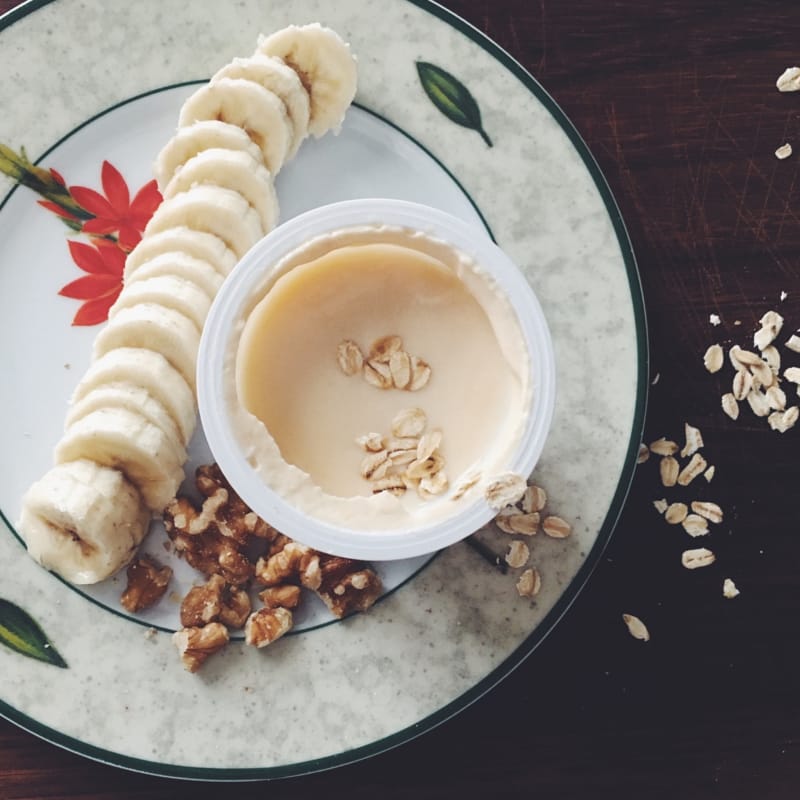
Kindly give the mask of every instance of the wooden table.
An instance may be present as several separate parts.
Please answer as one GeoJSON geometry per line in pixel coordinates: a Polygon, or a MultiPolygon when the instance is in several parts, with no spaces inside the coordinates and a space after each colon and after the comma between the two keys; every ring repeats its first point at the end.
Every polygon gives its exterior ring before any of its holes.
{"type": "MultiPolygon", "coordinates": [[[[790,5],[679,1],[639,2],[489,0],[447,0],[444,4],[487,33],[535,75],[575,123],[605,172],[627,223],[639,263],[647,305],[653,377],[647,423],[647,442],[663,435],[681,438],[685,419],[701,428],[717,472],[714,485],[727,518],[712,540],[718,564],[692,573],[679,564],[687,537],[659,520],[651,501],[663,495],[654,463],[642,465],[606,556],[566,618],[528,661],[479,702],[427,735],[369,761],[311,777],[236,789],[243,796],[382,798],[524,796],[535,797],[794,798],[800,782],[800,681],[798,675],[800,600],[800,534],[797,523],[797,459],[800,426],[781,436],[745,410],[736,424],[720,413],[720,382],[703,370],[702,354],[711,342],[747,344],[762,313],[775,308],[786,318],[786,334],[800,326],[800,222],[795,204],[798,155],[779,162],[773,151],[787,140],[800,147],[800,94],[781,94],[775,90],[776,76],[799,60],[800,11],[790,5]],[[648,644],[630,638],[621,620],[623,611],[645,618],[653,638],[648,644]],[[735,601],[722,598],[725,576],[734,577],[742,593],[735,601]],[[711,313],[722,317],[718,328],[708,323],[711,313]]],[[[0,721],[0,798],[213,797],[220,786],[180,783],[128,773],[66,753],[0,721]]],[[[15,6],[14,0],[0,0],[0,12],[15,6]]]]}

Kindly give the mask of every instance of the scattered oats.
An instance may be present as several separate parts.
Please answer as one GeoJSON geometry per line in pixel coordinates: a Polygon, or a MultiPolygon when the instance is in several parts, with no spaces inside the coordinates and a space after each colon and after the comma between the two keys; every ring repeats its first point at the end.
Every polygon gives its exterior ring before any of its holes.
{"type": "Polygon", "coordinates": [[[773,374],[777,374],[780,370],[781,358],[778,350],[774,345],[770,345],[762,351],[762,357],[773,372],[773,374]]]}
{"type": "Polygon", "coordinates": [[[667,499],[663,498],[658,500],[653,501],[653,505],[659,514],[664,514],[668,507],[667,499]]]}
{"type": "Polygon", "coordinates": [[[651,452],[657,455],[664,456],[671,456],[678,452],[679,448],[676,442],[669,440],[662,436],[661,438],[651,443],[649,447],[651,452]]]}
{"type": "Polygon", "coordinates": [[[736,368],[757,366],[763,363],[760,355],[752,351],[743,349],[737,345],[734,345],[729,352],[729,356],[736,359],[739,363],[740,366],[736,368]]]}
{"type": "Polygon", "coordinates": [[[439,429],[435,429],[422,435],[417,445],[416,454],[417,460],[421,461],[425,461],[433,455],[438,449],[442,440],[442,431],[439,429]]]}
{"type": "Polygon", "coordinates": [[[765,394],[760,391],[754,389],[748,394],[746,399],[754,414],[759,417],[765,417],[771,412],[770,404],[765,394]]]}
{"type": "Polygon", "coordinates": [[[736,420],[739,415],[739,406],[733,393],[727,393],[722,396],[721,401],[722,409],[731,419],[736,420]]]}
{"type": "Polygon", "coordinates": [[[660,373],[656,373],[656,374],[650,384],[654,386],[659,382],[660,378],[660,373]]]}
{"type": "Polygon", "coordinates": [[[622,617],[631,636],[636,639],[646,642],[650,640],[650,635],[648,630],[644,623],[636,616],[624,613],[622,617]]]}
{"type": "Polygon", "coordinates": [[[781,291],[780,296],[780,301],[782,302],[786,300],[788,296],[788,295],[785,291],[781,291]]]}
{"type": "Polygon", "coordinates": [[[725,578],[723,584],[723,596],[727,599],[732,599],[738,596],[740,593],[733,580],[729,578],[725,578]]]}
{"type": "Polygon", "coordinates": [[[711,482],[715,474],[715,466],[711,465],[704,473],[704,477],[709,484],[711,482]]]}
{"type": "Polygon", "coordinates": [[[637,459],[637,464],[641,464],[645,462],[649,459],[650,453],[649,448],[644,443],[640,443],[637,459]]]}
{"type": "Polygon", "coordinates": [[[382,389],[390,389],[393,385],[393,381],[390,368],[387,364],[379,362],[375,360],[370,360],[364,364],[363,371],[364,377],[367,382],[376,387],[382,389]]]}
{"type": "Polygon", "coordinates": [[[477,472],[466,475],[459,483],[451,497],[452,500],[458,500],[462,497],[479,482],[481,475],[477,472]]]}
{"type": "Polygon", "coordinates": [[[771,310],[766,312],[762,318],[759,321],[762,327],[767,329],[774,334],[773,338],[779,334],[784,324],[784,319],[778,312],[771,310]]]}
{"type": "Polygon", "coordinates": [[[707,371],[713,374],[717,372],[722,368],[724,357],[723,350],[719,344],[712,344],[706,351],[703,357],[704,365],[707,371]]]}
{"type": "Polygon", "coordinates": [[[537,595],[541,588],[541,579],[538,570],[534,568],[529,568],[524,571],[517,582],[516,587],[519,595],[523,597],[533,597],[537,595]]]}
{"type": "Polygon", "coordinates": [[[771,409],[775,411],[784,411],[786,407],[786,403],[787,399],[785,393],[776,384],[768,388],[765,395],[771,409]]]}
{"type": "Polygon", "coordinates": [[[777,89],[781,92],[790,92],[800,90],[800,68],[796,67],[789,67],[779,76],[776,82],[777,89]]]}
{"type": "Polygon", "coordinates": [[[796,424],[800,410],[797,406],[793,406],[783,412],[776,411],[769,415],[768,422],[772,430],[776,430],[782,433],[784,433],[796,424]]]}
{"type": "Polygon", "coordinates": [[[418,487],[418,491],[423,498],[427,496],[435,496],[444,492],[449,487],[449,482],[445,472],[441,468],[433,473],[422,478],[418,487]]]}
{"type": "Polygon", "coordinates": [[[796,384],[800,384],[800,367],[790,367],[783,371],[784,376],[788,381],[796,384]]]}
{"type": "Polygon", "coordinates": [[[732,387],[734,400],[743,401],[747,396],[751,390],[753,385],[753,379],[752,375],[749,371],[739,370],[734,377],[732,387]]]}
{"type": "Polygon", "coordinates": [[[508,506],[500,511],[494,519],[496,526],[503,532],[509,534],[514,534],[515,532],[510,523],[512,517],[518,516],[522,516],[522,511],[514,506],[508,506]]]}
{"type": "Polygon", "coordinates": [[[526,513],[539,512],[543,510],[547,501],[547,496],[545,490],[538,486],[534,485],[530,485],[526,490],[521,502],[522,510],[526,513]]]}
{"type": "Polygon", "coordinates": [[[688,512],[688,508],[684,503],[678,502],[673,502],[666,510],[665,515],[665,519],[668,523],[673,525],[680,524],[686,519],[688,512]]]}
{"type": "Polygon", "coordinates": [[[374,452],[378,452],[383,449],[383,440],[380,434],[372,432],[361,436],[355,440],[359,447],[367,451],[374,452]]]}
{"type": "Polygon", "coordinates": [[[684,458],[693,455],[697,450],[701,449],[704,445],[703,439],[700,430],[685,422],[685,444],[680,453],[681,457],[684,458]]]}
{"type": "Polygon", "coordinates": [[[681,557],[681,562],[684,567],[688,569],[695,569],[705,567],[714,563],[715,559],[714,553],[706,548],[698,548],[684,551],[681,557]]]}
{"type": "Polygon", "coordinates": [[[758,365],[751,365],[750,369],[754,377],[753,386],[754,389],[762,387],[769,388],[775,381],[775,375],[770,367],[765,361],[761,361],[758,365]]]}
{"type": "Polygon", "coordinates": [[[409,355],[404,351],[400,350],[392,353],[390,357],[389,364],[391,374],[394,386],[399,389],[406,389],[411,381],[411,363],[409,355]]]}
{"type": "Polygon", "coordinates": [[[720,524],[723,519],[723,512],[721,508],[718,504],[708,501],[692,501],[691,508],[694,513],[706,519],[715,524],[720,524]]]}
{"type": "Polygon", "coordinates": [[[391,430],[393,435],[398,438],[417,437],[423,433],[427,424],[427,418],[425,412],[419,408],[410,408],[399,411],[392,421],[391,426],[391,430]]]}
{"type": "Polygon", "coordinates": [[[746,370],[746,364],[740,360],[739,355],[741,349],[738,344],[732,346],[729,350],[728,354],[730,362],[735,370],[739,371],[742,370],[746,370]]]}
{"type": "Polygon", "coordinates": [[[530,555],[529,546],[520,540],[516,540],[510,543],[509,549],[505,557],[506,563],[513,568],[518,568],[523,566],[528,562],[530,555]]]}
{"type": "Polygon", "coordinates": [[[417,391],[423,388],[428,382],[431,376],[431,369],[428,363],[413,355],[410,360],[411,376],[411,381],[407,388],[411,391],[417,391]]]}
{"type": "Polygon", "coordinates": [[[348,376],[352,376],[357,374],[362,371],[364,361],[362,352],[356,343],[351,340],[347,339],[340,342],[337,348],[337,361],[340,368],[343,373],[348,376]]]}
{"type": "Polygon", "coordinates": [[[148,640],[152,640],[156,637],[157,633],[156,629],[152,627],[145,629],[143,634],[144,638],[148,640]]]}
{"type": "Polygon", "coordinates": [[[737,319],[737,320],[734,321],[734,326],[739,326],[743,323],[740,322],[742,321],[737,319]]]}
{"type": "Polygon", "coordinates": [[[537,512],[525,513],[514,515],[508,518],[508,523],[513,532],[524,535],[531,536],[535,535],[538,531],[540,522],[540,514],[537,512]]]}
{"type": "Polygon", "coordinates": [[[499,510],[505,506],[517,503],[523,496],[527,488],[527,482],[522,476],[512,473],[507,473],[498,477],[489,483],[485,490],[485,498],[490,507],[499,510]]]}
{"type": "Polygon", "coordinates": [[[785,347],[794,352],[800,353],[800,338],[796,334],[792,334],[789,339],[785,343],[785,347]]]}
{"type": "Polygon", "coordinates": [[[666,456],[660,460],[659,468],[662,484],[666,487],[671,487],[675,485],[679,474],[679,465],[677,460],[672,456],[666,456]]]}
{"type": "Polygon", "coordinates": [[[775,155],[779,160],[783,160],[787,158],[792,155],[792,147],[790,143],[786,143],[775,150],[775,155]]]}
{"type": "Polygon", "coordinates": [[[552,538],[565,538],[569,536],[572,530],[570,525],[566,521],[559,517],[551,515],[545,518],[542,523],[542,527],[545,534],[552,538]]]}
{"type": "Polygon", "coordinates": [[[371,345],[368,358],[371,360],[387,363],[393,353],[401,350],[403,345],[401,337],[396,335],[388,335],[375,340],[371,345]]]}
{"type": "Polygon", "coordinates": [[[376,480],[373,484],[372,490],[373,494],[377,494],[381,492],[386,491],[396,496],[400,496],[404,494],[406,490],[405,484],[401,476],[393,475],[376,480]]]}
{"type": "Polygon", "coordinates": [[[721,322],[721,321],[720,317],[716,314],[712,313],[711,315],[710,313],[709,320],[710,324],[714,326],[718,326],[721,322]]]}
{"type": "Polygon", "coordinates": [[[690,536],[695,537],[705,536],[709,533],[708,522],[705,518],[697,514],[690,514],[683,523],[683,527],[690,536]]]}
{"type": "Polygon", "coordinates": [[[708,465],[706,461],[699,453],[695,453],[692,457],[687,465],[681,471],[677,478],[677,483],[682,486],[688,486],[691,481],[703,472],[708,465]]]}
{"type": "Polygon", "coordinates": [[[386,449],[366,455],[362,461],[360,469],[362,477],[368,480],[379,480],[385,477],[391,463],[388,457],[388,453],[386,449]]]}

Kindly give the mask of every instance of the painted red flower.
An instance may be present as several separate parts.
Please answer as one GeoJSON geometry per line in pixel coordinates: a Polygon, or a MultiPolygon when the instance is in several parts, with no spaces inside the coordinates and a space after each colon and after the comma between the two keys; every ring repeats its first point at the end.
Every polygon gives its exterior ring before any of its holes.
{"type": "Polygon", "coordinates": [[[68,189],[73,199],[85,210],[95,217],[83,223],[82,232],[96,236],[102,236],[118,232],[119,247],[129,252],[136,246],[148,221],[162,200],[155,181],[150,181],[141,188],[132,201],[126,182],[118,170],[107,161],[103,161],[101,179],[105,196],[88,187],[73,186],[68,189]]]}
{"type": "Polygon", "coordinates": [[[68,246],[74,263],[82,270],[88,274],[69,283],[60,290],[59,295],[84,301],[73,318],[72,326],[87,326],[99,324],[107,319],[109,310],[121,291],[123,283],[123,275],[126,253],[118,247],[115,242],[96,238],[90,245],[69,239],[68,246]]]}

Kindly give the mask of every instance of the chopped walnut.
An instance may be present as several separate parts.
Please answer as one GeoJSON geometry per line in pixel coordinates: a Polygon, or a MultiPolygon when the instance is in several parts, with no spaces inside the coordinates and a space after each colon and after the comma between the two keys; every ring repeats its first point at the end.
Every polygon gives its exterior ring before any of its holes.
{"type": "Polygon", "coordinates": [[[159,565],[155,560],[147,556],[142,556],[131,563],[127,570],[127,586],[120,598],[120,602],[130,613],[137,613],[154,605],[165,593],[173,573],[171,567],[159,565]]]}
{"type": "Polygon", "coordinates": [[[210,656],[222,649],[229,641],[228,629],[220,623],[213,622],[201,627],[188,627],[176,632],[173,636],[173,641],[177,648],[185,668],[192,673],[196,672],[210,656]]]}
{"type": "Polygon", "coordinates": [[[272,643],[285,634],[292,626],[293,619],[291,610],[281,607],[276,608],[263,608],[251,614],[248,618],[245,625],[245,640],[247,644],[260,648],[272,643]]]}
{"type": "Polygon", "coordinates": [[[195,627],[218,621],[230,628],[238,629],[242,627],[251,611],[251,602],[246,591],[227,585],[222,575],[212,575],[205,585],[194,587],[188,592],[181,605],[181,624],[185,627],[195,627]]]}
{"type": "Polygon", "coordinates": [[[319,587],[321,578],[319,561],[320,554],[308,547],[296,542],[288,541],[282,549],[266,558],[260,558],[256,565],[255,577],[262,584],[266,586],[275,586],[288,582],[295,577],[303,586],[314,590],[319,587]]]}
{"type": "Polygon", "coordinates": [[[381,582],[376,573],[363,562],[320,553],[319,557],[320,573],[320,582],[315,591],[329,609],[338,619],[352,613],[365,611],[371,607],[379,597],[382,590],[381,582]]]}
{"type": "Polygon", "coordinates": [[[301,588],[297,585],[288,584],[278,586],[268,587],[261,591],[258,595],[266,608],[274,608],[281,607],[291,609],[296,608],[299,604],[301,596],[301,588]]]}

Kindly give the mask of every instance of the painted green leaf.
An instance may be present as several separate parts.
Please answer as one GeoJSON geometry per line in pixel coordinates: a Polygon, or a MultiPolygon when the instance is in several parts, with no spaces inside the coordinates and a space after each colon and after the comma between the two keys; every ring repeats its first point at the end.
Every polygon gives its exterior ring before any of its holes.
{"type": "Polygon", "coordinates": [[[29,614],[18,606],[4,599],[0,599],[0,643],[21,654],[53,665],[62,668],[68,668],[67,664],[49,640],[41,628],[29,614]]]}
{"type": "Polygon", "coordinates": [[[419,61],[416,66],[422,86],[427,95],[436,107],[453,122],[467,128],[477,131],[489,147],[493,146],[491,139],[483,129],[479,106],[470,92],[458,79],[443,69],[431,63],[419,61]]]}

